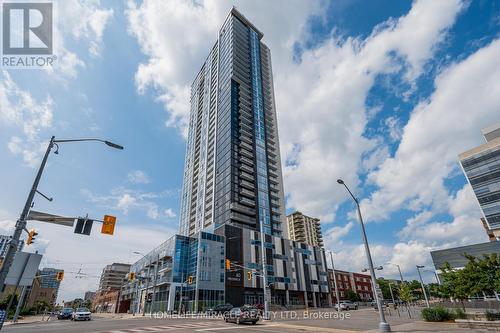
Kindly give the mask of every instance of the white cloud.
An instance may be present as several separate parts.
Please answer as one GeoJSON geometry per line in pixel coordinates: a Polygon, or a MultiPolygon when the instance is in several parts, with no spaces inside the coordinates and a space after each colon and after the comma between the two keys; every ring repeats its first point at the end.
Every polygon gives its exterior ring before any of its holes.
{"type": "Polygon", "coordinates": [[[341,227],[340,226],[336,226],[331,228],[327,231],[323,233],[323,237],[325,245],[325,248],[329,249],[333,249],[338,247],[339,244],[341,244],[341,239],[347,235],[351,230],[353,226],[353,222],[350,222],[341,227]]]}
{"type": "Polygon", "coordinates": [[[164,215],[168,218],[174,218],[178,215],[170,208],[168,208],[164,210],[164,215]]]}
{"type": "Polygon", "coordinates": [[[128,173],[127,177],[130,182],[134,184],[147,184],[151,182],[150,178],[149,177],[144,171],[140,170],[135,170],[128,173]]]}
{"type": "Polygon", "coordinates": [[[384,123],[387,127],[388,132],[390,137],[392,141],[399,141],[402,135],[401,120],[394,116],[392,116],[385,119],[384,123]]]}
{"type": "Polygon", "coordinates": [[[65,33],[70,35],[78,40],[82,40],[89,43],[89,53],[95,56],[99,55],[102,44],[102,38],[106,26],[113,15],[113,9],[102,9],[99,1],[93,1],[66,0],[58,2],[58,9],[61,14],[58,18],[60,25],[60,30],[65,33]]]}
{"type": "Polygon", "coordinates": [[[369,174],[369,180],[379,188],[370,198],[362,202],[368,220],[382,220],[388,218],[391,212],[404,208],[416,211],[430,205],[435,212],[447,208],[448,194],[444,184],[445,179],[454,175],[458,167],[458,154],[481,143],[482,139],[480,129],[498,121],[498,107],[500,103],[500,84],[498,80],[500,73],[500,40],[495,40],[489,45],[479,50],[464,60],[443,71],[435,80],[435,91],[429,99],[418,104],[411,113],[410,119],[404,128],[401,142],[394,157],[386,160],[379,169],[369,174]]]}
{"type": "Polygon", "coordinates": [[[37,101],[29,92],[22,89],[15,83],[10,74],[6,71],[0,72],[0,124],[8,127],[12,127],[22,134],[11,137],[7,145],[10,151],[14,154],[20,154],[27,165],[32,166],[36,165],[42,153],[46,148],[46,142],[45,144],[40,141],[40,131],[52,128],[53,118],[53,99],[48,95],[44,101],[37,101]]]}
{"type": "Polygon", "coordinates": [[[354,190],[359,182],[357,175],[361,157],[378,145],[377,139],[370,140],[363,137],[370,110],[366,110],[365,101],[377,75],[403,73],[410,84],[422,73],[423,66],[429,59],[462,8],[460,1],[419,1],[414,3],[409,13],[397,20],[390,20],[376,27],[370,36],[364,40],[349,38],[345,40],[331,38],[316,49],[307,51],[302,55],[301,62],[284,67],[279,60],[275,76],[277,103],[281,141],[285,161],[294,161],[284,168],[285,182],[289,206],[309,211],[314,214],[332,219],[339,202],[345,200],[346,195],[336,183],[336,178],[343,178],[354,190]]]}
{"type": "Polygon", "coordinates": [[[119,187],[111,190],[108,195],[96,195],[86,188],[81,190],[82,195],[89,201],[96,204],[110,209],[119,210],[126,215],[132,210],[143,211],[147,217],[156,220],[160,218],[161,216],[160,212],[161,210],[156,200],[172,195],[172,191],[154,192],[147,192],[119,187]]]}

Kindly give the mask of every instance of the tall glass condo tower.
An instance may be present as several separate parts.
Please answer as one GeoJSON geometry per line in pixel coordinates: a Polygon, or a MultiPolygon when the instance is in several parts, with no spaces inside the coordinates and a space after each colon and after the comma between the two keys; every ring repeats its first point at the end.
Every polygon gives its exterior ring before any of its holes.
{"type": "Polygon", "coordinates": [[[263,34],[239,12],[233,8],[221,28],[216,42],[191,87],[191,106],[181,205],[180,234],[190,236],[202,230],[212,230],[226,224],[258,231],[268,235],[287,238],[288,232],[285,221],[284,196],[270,52],[269,48],[261,41],[263,34]]]}

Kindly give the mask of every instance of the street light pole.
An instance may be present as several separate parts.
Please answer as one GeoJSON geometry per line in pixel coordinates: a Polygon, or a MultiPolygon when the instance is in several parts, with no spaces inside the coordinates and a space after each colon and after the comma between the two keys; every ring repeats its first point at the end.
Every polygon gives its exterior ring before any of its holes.
{"type": "Polygon", "coordinates": [[[420,268],[424,268],[426,266],[417,265],[416,266],[418,273],[421,285],[424,295],[424,296],[426,303],[427,308],[431,307],[430,306],[427,295],[424,284],[422,278],[420,270],[420,268]]]}
{"type": "Polygon", "coordinates": [[[333,274],[334,286],[335,288],[337,308],[338,312],[340,312],[340,304],[339,291],[337,285],[336,273],[334,264],[333,259],[333,254],[330,250],[330,256],[332,268],[333,274]]]}
{"type": "MultiPolygon", "coordinates": [[[[373,286],[376,292],[376,277],[375,272],[368,242],[363,221],[362,217],[359,203],[358,199],[354,196],[348,187],[341,178],[336,181],[345,187],[348,192],[356,204],[357,208],[358,216],[362,231],[362,236],[369,267],[371,277],[373,286]]],[[[379,328],[381,332],[390,332],[391,330],[389,323],[387,323],[383,310],[381,301],[377,294],[375,291],[375,296],[377,301],[377,305],[380,319],[379,328]]]]}
{"type": "Polygon", "coordinates": [[[4,284],[15,255],[17,251],[22,232],[26,227],[26,218],[32,206],[34,197],[37,192],[38,186],[46,164],[50,152],[55,144],[57,148],[57,143],[87,141],[100,141],[111,147],[118,149],[123,149],[123,147],[114,143],[105,140],[89,138],[87,139],[57,140],[52,136],[37,173],[33,184],[19,218],[16,223],[14,233],[8,245],[7,251],[4,259],[4,263],[0,271],[0,289],[3,289],[4,284]]]}

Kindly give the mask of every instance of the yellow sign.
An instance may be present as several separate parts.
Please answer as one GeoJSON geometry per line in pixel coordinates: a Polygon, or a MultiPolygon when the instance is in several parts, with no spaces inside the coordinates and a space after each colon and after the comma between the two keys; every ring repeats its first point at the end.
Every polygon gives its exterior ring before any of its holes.
{"type": "Polygon", "coordinates": [[[105,215],[103,221],[101,232],[103,234],[113,235],[116,222],[116,217],[114,216],[109,215],[105,215]]]}

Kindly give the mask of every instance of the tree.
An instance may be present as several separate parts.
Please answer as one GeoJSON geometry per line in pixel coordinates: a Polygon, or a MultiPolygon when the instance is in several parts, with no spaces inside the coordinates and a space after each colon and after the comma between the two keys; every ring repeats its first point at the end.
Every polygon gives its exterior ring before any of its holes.
{"type": "Polygon", "coordinates": [[[349,289],[346,291],[346,295],[347,299],[348,299],[353,302],[357,302],[361,301],[361,299],[358,294],[351,289],[349,289]]]}
{"type": "Polygon", "coordinates": [[[464,254],[468,261],[464,268],[460,270],[454,270],[448,262],[441,268],[443,280],[442,291],[443,295],[460,301],[465,310],[464,300],[476,295],[483,295],[483,293],[492,294],[500,289],[500,257],[496,254],[492,254],[484,255],[481,260],[473,256],[464,254]]]}
{"type": "Polygon", "coordinates": [[[408,312],[409,317],[411,318],[411,312],[410,314],[409,303],[414,299],[413,294],[409,284],[407,282],[403,282],[400,286],[399,291],[399,296],[402,301],[404,301],[408,312]]]}

